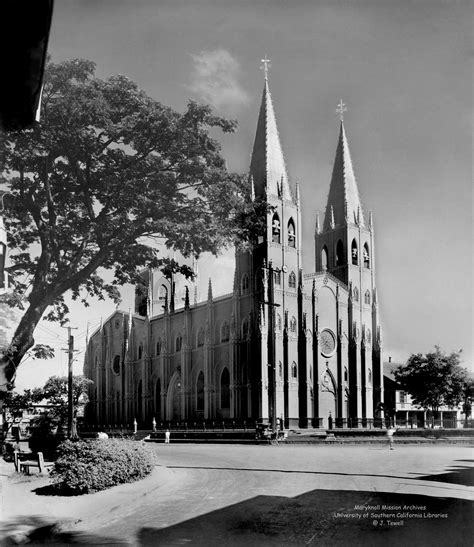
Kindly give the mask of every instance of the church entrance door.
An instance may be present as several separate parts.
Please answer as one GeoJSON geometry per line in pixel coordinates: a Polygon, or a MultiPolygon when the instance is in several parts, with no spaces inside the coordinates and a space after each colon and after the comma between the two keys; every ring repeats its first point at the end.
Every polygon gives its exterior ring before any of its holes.
{"type": "Polygon", "coordinates": [[[182,417],[182,387],[181,378],[180,374],[176,372],[173,376],[169,385],[167,397],[167,419],[174,421],[179,421],[182,417]]]}

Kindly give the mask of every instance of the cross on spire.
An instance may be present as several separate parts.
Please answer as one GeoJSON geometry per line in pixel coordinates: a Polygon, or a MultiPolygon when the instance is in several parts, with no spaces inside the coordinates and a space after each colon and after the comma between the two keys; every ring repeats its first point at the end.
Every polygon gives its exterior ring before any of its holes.
{"type": "Polygon", "coordinates": [[[266,54],[265,57],[260,61],[263,63],[261,67],[260,67],[264,72],[265,81],[266,80],[268,80],[268,75],[269,69],[271,66],[271,60],[267,58],[266,54]]]}
{"type": "Polygon", "coordinates": [[[340,101],[336,110],[336,111],[339,115],[340,121],[343,122],[344,112],[347,111],[347,106],[343,102],[341,98],[340,101]]]}

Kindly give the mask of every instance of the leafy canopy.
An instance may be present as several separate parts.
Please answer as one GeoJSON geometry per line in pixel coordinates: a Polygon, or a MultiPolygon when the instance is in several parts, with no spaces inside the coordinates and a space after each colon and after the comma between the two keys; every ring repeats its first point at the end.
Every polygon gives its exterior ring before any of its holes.
{"type": "Polygon", "coordinates": [[[87,305],[87,296],[109,297],[119,302],[119,285],[137,280],[137,271],[145,266],[158,267],[169,265],[153,245],[156,239],[186,256],[207,251],[214,253],[228,243],[244,243],[263,227],[256,221],[265,204],[251,200],[242,176],[227,171],[219,144],[211,134],[217,130],[233,132],[237,123],[214,115],[209,107],[190,101],[183,113],[176,112],[150,97],[125,76],[117,75],[104,80],[95,77],[95,63],[78,59],[55,64],[50,62],[45,71],[41,123],[32,129],[7,135],[5,152],[6,186],[12,197],[7,200],[6,225],[8,230],[11,265],[9,272],[14,291],[9,297],[9,305],[23,307],[24,314],[3,361],[4,380],[10,381],[23,356],[32,345],[34,328],[43,315],[49,320],[65,322],[68,309],[63,296],[68,291],[87,305]],[[113,272],[113,281],[106,281],[102,274],[105,269],[113,272]]]}
{"type": "Polygon", "coordinates": [[[456,406],[463,400],[468,378],[466,369],[460,367],[460,353],[454,351],[449,355],[441,351],[440,347],[436,347],[434,352],[424,354],[412,354],[405,365],[400,365],[394,372],[395,379],[402,389],[411,395],[414,404],[426,409],[436,410],[443,405],[456,406]]]}

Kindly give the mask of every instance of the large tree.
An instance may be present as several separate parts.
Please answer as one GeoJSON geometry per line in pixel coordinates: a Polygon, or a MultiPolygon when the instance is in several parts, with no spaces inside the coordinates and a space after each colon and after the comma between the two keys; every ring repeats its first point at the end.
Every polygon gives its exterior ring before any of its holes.
{"type": "MultiPolygon", "coordinates": [[[[233,132],[236,124],[213,114],[209,107],[190,102],[181,114],[151,98],[124,76],[114,76],[104,80],[95,77],[95,64],[81,59],[47,66],[44,83],[41,123],[30,130],[6,135],[4,187],[12,196],[5,201],[11,265],[9,271],[14,291],[7,304],[23,307],[22,315],[11,342],[0,358],[0,391],[12,388],[15,372],[26,352],[34,346],[34,330],[41,318],[63,322],[68,310],[63,296],[67,293],[86,302],[88,295],[119,299],[118,285],[135,282],[138,269],[145,266],[162,267],[167,262],[159,256],[150,238],[156,238],[187,256],[207,251],[215,253],[224,245],[237,239],[246,240],[255,228],[251,215],[266,204],[254,202],[245,188],[243,177],[227,171],[219,144],[211,134],[218,130],[233,132]],[[113,271],[113,281],[106,281],[101,273],[106,270],[113,271]]],[[[171,267],[189,274],[185,267],[172,263],[171,267]]]]}
{"type": "Polygon", "coordinates": [[[402,389],[410,394],[415,405],[428,410],[437,411],[442,406],[457,406],[464,398],[468,379],[467,370],[460,366],[460,352],[445,353],[439,347],[435,347],[435,351],[424,354],[412,354],[405,365],[398,366],[394,371],[395,379],[402,389]]]}

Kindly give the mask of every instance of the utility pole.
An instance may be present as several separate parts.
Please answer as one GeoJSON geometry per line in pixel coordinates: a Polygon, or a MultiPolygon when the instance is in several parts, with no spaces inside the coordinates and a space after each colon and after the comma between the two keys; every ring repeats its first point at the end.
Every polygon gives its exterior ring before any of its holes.
{"type": "Polygon", "coordinates": [[[74,338],[71,332],[73,327],[67,326],[68,336],[68,349],[66,350],[68,354],[68,438],[71,438],[73,427],[73,416],[74,412],[73,405],[73,374],[74,348],[74,338]]]}

